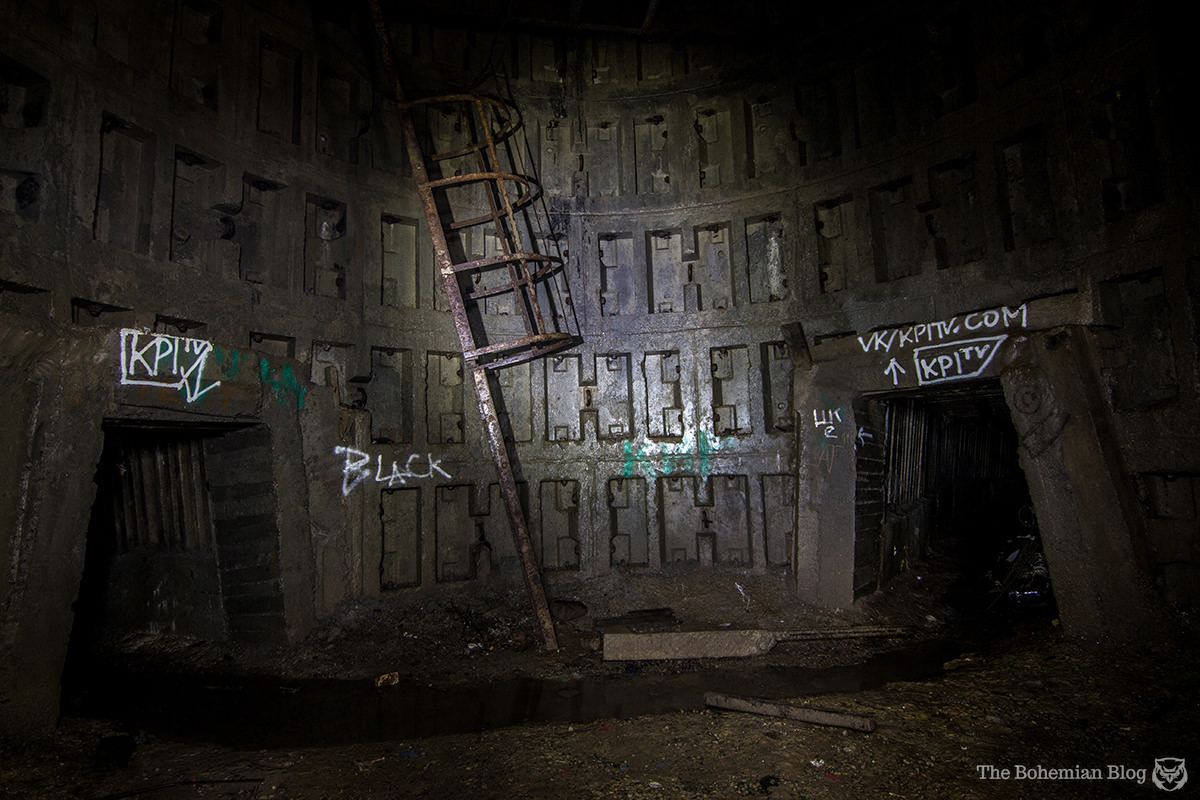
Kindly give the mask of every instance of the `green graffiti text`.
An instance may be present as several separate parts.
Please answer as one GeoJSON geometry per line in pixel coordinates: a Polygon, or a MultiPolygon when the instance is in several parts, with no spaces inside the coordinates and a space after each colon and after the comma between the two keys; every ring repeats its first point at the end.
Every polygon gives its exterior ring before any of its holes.
{"type": "Polygon", "coordinates": [[[236,379],[240,370],[243,357],[241,352],[235,348],[227,351],[217,346],[214,350],[214,355],[218,366],[222,368],[226,378],[231,379],[236,379]]]}
{"type": "Polygon", "coordinates": [[[710,473],[710,455],[720,448],[720,440],[711,441],[706,431],[700,430],[692,442],[690,438],[678,443],[647,443],[635,448],[634,442],[626,442],[624,446],[625,458],[622,477],[628,478],[640,473],[651,479],[680,472],[689,472],[706,479],[710,473]]]}
{"type": "Polygon", "coordinates": [[[281,368],[273,369],[265,358],[260,358],[260,377],[264,387],[270,387],[274,392],[277,399],[280,403],[287,403],[289,396],[294,397],[297,408],[303,409],[307,389],[301,385],[297,379],[291,366],[286,364],[281,368]]]}

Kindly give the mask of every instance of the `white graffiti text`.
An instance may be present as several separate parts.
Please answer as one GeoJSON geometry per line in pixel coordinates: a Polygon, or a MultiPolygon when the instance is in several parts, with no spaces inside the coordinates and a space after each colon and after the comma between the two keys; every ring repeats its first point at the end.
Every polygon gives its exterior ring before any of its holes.
{"type": "Polygon", "coordinates": [[[132,329],[121,329],[120,385],[139,385],[181,390],[187,403],[195,402],[219,385],[219,381],[204,382],[203,374],[209,356],[213,349],[212,343],[207,341],[158,333],[145,332],[132,329]]]}
{"type": "Polygon", "coordinates": [[[930,346],[913,350],[919,385],[927,385],[978,377],[989,365],[1007,336],[1000,335],[930,346]]]}
{"type": "Polygon", "coordinates": [[[342,470],[342,488],[343,496],[347,496],[364,481],[373,478],[376,483],[386,484],[389,489],[396,485],[407,486],[407,481],[432,478],[436,474],[448,479],[452,476],[440,467],[440,459],[436,460],[432,458],[432,454],[426,454],[424,466],[420,462],[421,456],[415,453],[408,456],[402,469],[396,460],[391,461],[390,471],[385,474],[382,455],[376,455],[374,468],[370,465],[371,455],[365,452],[351,447],[336,446],[334,450],[335,455],[345,455],[342,470]]]}
{"type": "Polygon", "coordinates": [[[889,352],[923,344],[930,345],[943,342],[964,332],[969,333],[1027,327],[1027,303],[1015,308],[1003,307],[970,313],[945,320],[871,332],[865,337],[857,337],[864,352],[889,352]]]}
{"type": "Polygon", "coordinates": [[[843,409],[840,407],[835,409],[813,409],[813,416],[814,426],[820,429],[824,428],[823,435],[825,439],[834,439],[838,438],[835,432],[836,428],[836,424],[843,421],[842,414],[843,409]]]}

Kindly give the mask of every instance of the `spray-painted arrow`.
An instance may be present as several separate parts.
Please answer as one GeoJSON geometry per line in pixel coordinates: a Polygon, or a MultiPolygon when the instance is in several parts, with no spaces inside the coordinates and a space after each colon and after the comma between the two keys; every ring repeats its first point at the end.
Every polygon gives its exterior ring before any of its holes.
{"type": "Polygon", "coordinates": [[[885,375],[889,375],[892,377],[894,386],[898,385],[899,377],[900,374],[906,374],[906,370],[900,365],[896,358],[892,358],[888,366],[885,370],[885,375]]]}

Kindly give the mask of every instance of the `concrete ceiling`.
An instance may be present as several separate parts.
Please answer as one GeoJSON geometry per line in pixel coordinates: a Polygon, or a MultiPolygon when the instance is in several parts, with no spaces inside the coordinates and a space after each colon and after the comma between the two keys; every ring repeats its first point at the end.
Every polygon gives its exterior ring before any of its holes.
{"type": "Polygon", "coordinates": [[[508,30],[601,33],[639,37],[690,40],[737,40],[770,39],[792,34],[799,41],[815,32],[844,27],[855,19],[866,20],[877,16],[869,3],[848,4],[751,0],[731,3],[726,0],[499,0],[456,0],[449,2],[434,0],[382,0],[385,13],[393,19],[491,31],[508,30]]]}

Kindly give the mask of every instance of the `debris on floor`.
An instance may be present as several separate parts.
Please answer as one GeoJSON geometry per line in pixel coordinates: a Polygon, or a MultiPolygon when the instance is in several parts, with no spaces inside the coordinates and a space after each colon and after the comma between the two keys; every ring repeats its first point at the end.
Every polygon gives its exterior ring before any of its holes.
{"type": "Polygon", "coordinates": [[[821,628],[777,631],[756,629],[736,630],[671,631],[648,633],[605,632],[603,643],[603,659],[624,661],[717,658],[741,658],[766,654],[780,642],[867,638],[891,638],[909,635],[912,631],[902,626],[856,626],[841,628],[821,628]]]}
{"type": "Polygon", "coordinates": [[[804,706],[798,706],[708,691],[703,698],[707,707],[784,718],[833,727],[840,727],[870,733],[876,729],[876,723],[872,718],[858,715],[848,714],[804,706]]]}
{"type": "Polygon", "coordinates": [[[593,626],[595,630],[605,633],[616,632],[639,633],[660,631],[677,629],[683,622],[674,614],[672,608],[664,608],[641,609],[627,612],[619,616],[605,618],[596,620],[593,626]]]}

